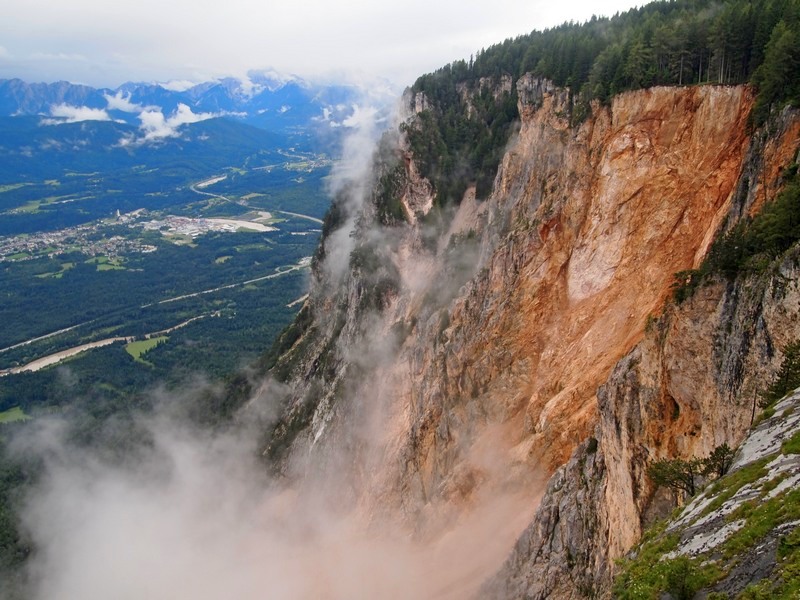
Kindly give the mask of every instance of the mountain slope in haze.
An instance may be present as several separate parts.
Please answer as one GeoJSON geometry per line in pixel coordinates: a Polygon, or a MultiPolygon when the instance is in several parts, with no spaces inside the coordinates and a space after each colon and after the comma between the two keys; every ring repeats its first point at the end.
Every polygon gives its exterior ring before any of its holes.
{"type": "Polygon", "coordinates": [[[38,117],[1,117],[0,122],[0,155],[4,159],[0,177],[5,182],[59,178],[66,169],[75,172],[88,172],[131,168],[136,165],[169,168],[171,163],[191,163],[197,161],[197,171],[205,173],[228,165],[241,163],[247,156],[288,147],[292,143],[287,136],[269,132],[241,123],[222,118],[209,119],[198,123],[186,123],[175,135],[165,136],[156,143],[137,143],[140,133],[138,127],[110,121],[91,121],[42,126],[38,117]]]}

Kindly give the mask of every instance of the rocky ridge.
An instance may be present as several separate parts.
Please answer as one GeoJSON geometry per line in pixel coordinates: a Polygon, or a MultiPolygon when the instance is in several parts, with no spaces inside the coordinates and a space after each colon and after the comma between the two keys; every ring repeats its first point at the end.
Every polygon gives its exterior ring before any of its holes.
{"type": "MultiPolygon", "coordinates": [[[[800,519],[800,416],[796,411],[800,403],[800,389],[779,401],[770,411],[771,415],[760,422],[747,436],[738,451],[729,473],[708,486],[681,510],[677,516],[656,527],[625,564],[616,592],[626,594],[624,590],[639,587],[676,587],[669,574],[681,569],[686,595],[713,594],[724,598],[741,597],[793,597],[798,587],[795,550],[800,519]],[[657,565],[648,564],[650,555],[658,558],[657,565]]],[[[678,590],[672,589],[667,593],[676,594],[678,590]]]]}

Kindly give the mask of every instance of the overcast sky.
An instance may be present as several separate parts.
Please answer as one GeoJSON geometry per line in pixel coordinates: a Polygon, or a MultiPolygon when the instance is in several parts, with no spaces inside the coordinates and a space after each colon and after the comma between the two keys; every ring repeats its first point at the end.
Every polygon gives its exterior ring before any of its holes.
{"type": "Polygon", "coordinates": [[[571,20],[582,22],[595,14],[610,15],[643,3],[630,0],[456,0],[404,0],[400,2],[369,0],[209,0],[5,0],[0,3],[0,78],[20,77],[28,81],[53,81],[62,79],[113,88],[126,81],[206,80],[227,75],[241,76],[250,69],[271,69],[312,79],[383,77],[401,87],[412,82],[417,76],[504,39],[571,20]]]}

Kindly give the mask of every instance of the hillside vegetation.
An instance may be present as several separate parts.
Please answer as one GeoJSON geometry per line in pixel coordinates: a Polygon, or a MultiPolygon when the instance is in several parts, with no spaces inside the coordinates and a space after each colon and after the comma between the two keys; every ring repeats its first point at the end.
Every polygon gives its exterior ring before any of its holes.
{"type": "Polygon", "coordinates": [[[423,93],[427,103],[416,124],[408,129],[409,140],[422,173],[435,184],[439,207],[460,201],[468,184],[476,184],[478,198],[487,197],[504,149],[513,130],[512,124],[517,117],[516,80],[526,73],[553,81],[556,86],[570,88],[571,121],[578,122],[586,116],[593,101],[605,103],[620,92],[660,85],[729,84],[752,83],[759,92],[753,115],[755,125],[763,122],[771,110],[800,102],[800,5],[797,0],[678,0],[657,2],[608,18],[594,17],[584,24],[567,23],[549,30],[533,32],[484,49],[468,60],[457,61],[418,79],[410,90],[414,94],[423,93]],[[511,85],[501,85],[502,78],[511,79],[511,85]]]}

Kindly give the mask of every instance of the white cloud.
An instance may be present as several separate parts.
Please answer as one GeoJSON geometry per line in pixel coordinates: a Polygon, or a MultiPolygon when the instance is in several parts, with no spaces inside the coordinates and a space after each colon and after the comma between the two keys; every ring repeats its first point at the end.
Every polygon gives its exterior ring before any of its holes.
{"type": "Polygon", "coordinates": [[[271,68],[264,68],[266,69],[250,70],[243,79],[247,79],[251,81],[256,78],[259,84],[271,91],[275,91],[289,83],[302,83],[303,80],[294,75],[283,73],[271,68]]]}
{"type": "Polygon", "coordinates": [[[0,45],[0,60],[8,59],[12,58],[10,53],[4,46],[0,45]]]}
{"type": "Polygon", "coordinates": [[[69,53],[59,52],[55,53],[45,52],[37,52],[30,55],[31,60],[38,61],[53,61],[76,62],[86,62],[88,61],[87,57],[82,54],[76,53],[69,53]]]}
{"type": "Polygon", "coordinates": [[[243,96],[250,98],[262,92],[265,88],[265,86],[252,81],[248,75],[239,79],[240,82],[239,93],[243,96]]]}
{"type": "MultiPolygon", "coordinates": [[[[156,108],[149,108],[141,112],[139,116],[141,123],[140,128],[144,136],[138,141],[142,143],[172,137],[180,136],[179,128],[183,125],[202,121],[217,117],[216,113],[193,113],[190,107],[182,103],[170,117],[165,117],[162,111],[156,108]]],[[[134,142],[129,137],[119,141],[124,146],[134,142]]]]}
{"type": "Polygon", "coordinates": [[[117,91],[116,95],[104,94],[109,110],[119,110],[128,113],[136,113],[142,111],[143,107],[140,105],[130,101],[130,95],[124,96],[122,91],[117,91]]]}
{"type": "Polygon", "coordinates": [[[105,109],[96,109],[84,106],[80,107],[67,104],[59,104],[51,106],[50,113],[53,118],[46,118],[41,121],[41,125],[55,125],[65,123],[74,123],[86,121],[111,121],[112,119],[105,109]]]}
{"type": "Polygon", "coordinates": [[[350,108],[351,112],[345,117],[347,106],[339,104],[335,107],[335,111],[339,115],[335,115],[331,107],[324,107],[322,110],[322,116],[314,119],[327,123],[333,128],[344,127],[352,129],[362,129],[367,130],[374,127],[379,124],[385,122],[385,117],[380,117],[381,109],[377,106],[369,105],[353,104],[350,108]],[[338,120],[334,117],[338,116],[338,120]]]}
{"type": "Polygon", "coordinates": [[[310,79],[336,74],[337,82],[357,69],[363,74],[386,77],[401,86],[412,82],[417,76],[510,37],[553,26],[567,20],[584,21],[596,13],[609,15],[638,3],[631,0],[606,0],[602,3],[579,0],[560,2],[505,0],[469,0],[432,2],[420,0],[392,3],[357,0],[307,0],[303,2],[260,3],[249,0],[226,0],[224,11],[198,10],[195,0],[106,3],[99,0],[74,0],[60,3],[51,0],[0,3],[0,41],[17,60],[10,62],[14,70],[4,64],[0,76],[15,75],[28,80],[70,79],[103,86],[114,86],[125,81],[171,81],[165,87],[187,89],[179,83],[185,80],[196,82],[227,76],[243,76],[253,71],[252,81],[259,84],[258,71],[269,66],[310,79]],[[258,57],[269,57],[269,63],[261,63],[258,57]],[[34,51],[39,61],[29,60],[34,51]],[[211,43],[198,44],[201,39],[211,43]]]}
{"type": "Polygon", "coordinates": [[[173,80],[163,83],[159,83],[158,85],[163,88],[170,91],[181,92],[186,91],[198,84],[192,81],[186,80],[173,80]]]}
{"type": "Polygon", "coordinates": [[[342,125],[351,128],[366,128],[380,122],[376,118],[380,111],[376,107],[372,106],[362,107],[356,104],[355,104],[351,115],[342,121],[342,125]]]}

